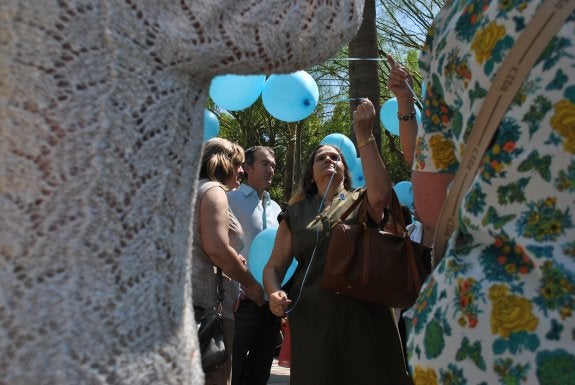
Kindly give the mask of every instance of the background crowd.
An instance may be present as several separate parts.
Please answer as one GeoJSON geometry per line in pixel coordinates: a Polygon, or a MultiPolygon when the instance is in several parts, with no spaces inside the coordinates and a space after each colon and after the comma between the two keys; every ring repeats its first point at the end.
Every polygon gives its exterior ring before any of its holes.
{"type": "MultiPolygon", "coordinates": [[[[421,384],[452,383],[486,384],[497,383],[575,383],[575,242],[575,225],[572,217],[575,171],[575,90],[573,86],[575,49],[573,44],[574,18],[570,17],[533,68],[506,113],[459,210],[460,222],[449,242],[446,253],[421,290],[417,303],[406,314],[408,367],[404,361],[404,353],[392,309],[350,299],[322,289],[320,280],[331,226],[356,198],[346,163],[338,147],[324,144],[315,148],[304,169],[300,187],[283,211],[267,196],[275,163],[272,149],[256,148],[252,160],[246,154],[247,183],[227,194],[233,211],[250,233],[241,254],[245,255],[255,234],[268,226],[278,227],[274,249],[263,273],[267,305],[241,297],[236,315],[233,383],[253,384],[266,382],[281,317],[289,316],[291,331],[291,384],[421,384]],[[295,273],[291,291],[282,290],[281,283],[294,257],[302,267],[295,273]],[[242,213],[243,200],[252,201],[254,215],[242,213]]],[[[432,246],[436,222],[466,147],[466,141],[499,66],[542,2],[529,0],[523,7],[507,7],[495,1],[474,8],[459,0],[448,3],[436,17],[420,59],[425,88],[421,126],[416,123],[412,75],[389,55],[390,75],[387,85],[397,98],[401,143],[405,160],[412,168],[418,241],[432,246]]],[[[376,224],[382,221],[384,208],[389,205],[392,184],[373,139],[374,109],[369,100],[362,100],[354,114],[354,132],[365,175],[369,218],[376,224]]]]}

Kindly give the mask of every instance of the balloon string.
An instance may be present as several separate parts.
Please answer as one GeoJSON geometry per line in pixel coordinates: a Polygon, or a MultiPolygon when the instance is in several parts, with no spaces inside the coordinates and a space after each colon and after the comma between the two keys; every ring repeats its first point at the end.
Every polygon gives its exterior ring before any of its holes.
{"type": "Polygon", "coordinates": [[[422,104],[412,87],[410,85],[408,81],[404,78],[403,80],[405,84],[408,88],[412,94],[412,95],[416,102],[419,108],[422,109],[422,104]]]}
{"type": "MultiPolygon", "coordinates": [[[[366,58],[350,57],[345,58],[336,58],[326,60],[328,61],[383,61],[388,70],[391,70],[388,65],[386,57],[366,58]]],[[[409,89],[412,94],[419,109],[421,110],[423,105],[411,86],[407,82],[405,78],[404,80],[405,84],[409,89]]],[[[383,56],[387,56],[387,52],[382,52],[383,56]]],[[[346,101],[345,99],[341,101],[346,101]]],[[[327,101],[323,101],[324,103],[327,101]]],[[[336,103],[338,102],[333,102],[336,103]]]]}
{"type": "Polygon", "coordinates": [[[367,98],[339,98],[341,99],[331,100],[326,99],[322,100],[317,101],[319,102],[324,103],[332,103],[334,104],[347,101],[350,101],[363,100],[367,98]]]}
{"type": "Polygon", "coordinates": [[[336,58],[326,60],[328,61],[342,61],[340,60],[347,61],[387,61],[387,58],[362,58],[352,57],[348,57],[346,58],[336,58]]]}
{"type": "MultiPolygon", "coordinates": [[[[365,98],[340,98],[342,99],[330,100],[326,99],[322,100],[319,100],[318,103],[331,104],[336,104],[342,102],[360,100],[367,99],[365,98]]],[[[409,89],[414,98],[415,102],[415,103],[420,110],[422,110],[422,103],[411,86],[408,83],[406,79],[404,79],[404,81],[406,85],[409,89]]]]}

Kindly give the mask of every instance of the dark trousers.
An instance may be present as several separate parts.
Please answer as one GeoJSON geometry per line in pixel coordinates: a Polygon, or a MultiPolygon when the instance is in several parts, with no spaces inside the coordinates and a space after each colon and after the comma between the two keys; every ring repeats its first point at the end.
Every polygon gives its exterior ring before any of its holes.
{"type": "Polygon", "coordinates": [[[272,314],[267,303],[259,308],[256,303],[248,299],[241,301],[238,310],[235,314],[235,327],[232,360],[232,385],[266,385],[269,379],[272,362],[278,342],[281,319],[272,314]]]}

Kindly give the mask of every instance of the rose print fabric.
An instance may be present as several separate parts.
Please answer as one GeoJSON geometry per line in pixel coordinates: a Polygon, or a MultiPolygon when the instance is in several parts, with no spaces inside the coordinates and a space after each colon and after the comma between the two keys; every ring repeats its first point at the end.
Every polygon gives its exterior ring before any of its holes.
{"type": "MultiPolygon", "coordinates": [[[[504,118],[460,209],[460,226],[450,241],[446,256],[426,282],[412,310],[408,342],[408,354],[414,381],[417,385],[446,384],[469,385],[490,384],[575,384],[575,26],[575,18],[572,14],[530,73],[504,118]]],[[[414,169],[423,172],[454,173],[459,166],[469,133],[498,68],[539,5],[539,1],[518,1],[456,0],[445,5],[430,29],[420,62],[427,90],[424,97],[423,122],[417,138],[414,169]]]]}

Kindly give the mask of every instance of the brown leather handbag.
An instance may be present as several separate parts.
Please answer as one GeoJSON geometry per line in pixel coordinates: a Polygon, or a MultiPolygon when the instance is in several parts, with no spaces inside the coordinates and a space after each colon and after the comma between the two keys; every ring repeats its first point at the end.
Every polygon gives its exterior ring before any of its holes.
{"type": "Polygon", "coordinates": [[[406,229],[399,201],[393,190],[392,205],[386,218],[378,225],[369,224],[364,190],[353,205],[341,215],[340,220],[332,226],[329,244],[326,256],[322,280],[322,287],[336,291],[339,294],[376,304],[405,309],[414,304],[422,284],[431,271],[431,249],[410,239],[406,229]],[[345,221],[357,204],[361,204],[357,220],[345,221]],[[389,232],[383,230],[383,226],[387,221],[395,231],[389,232]]]}

